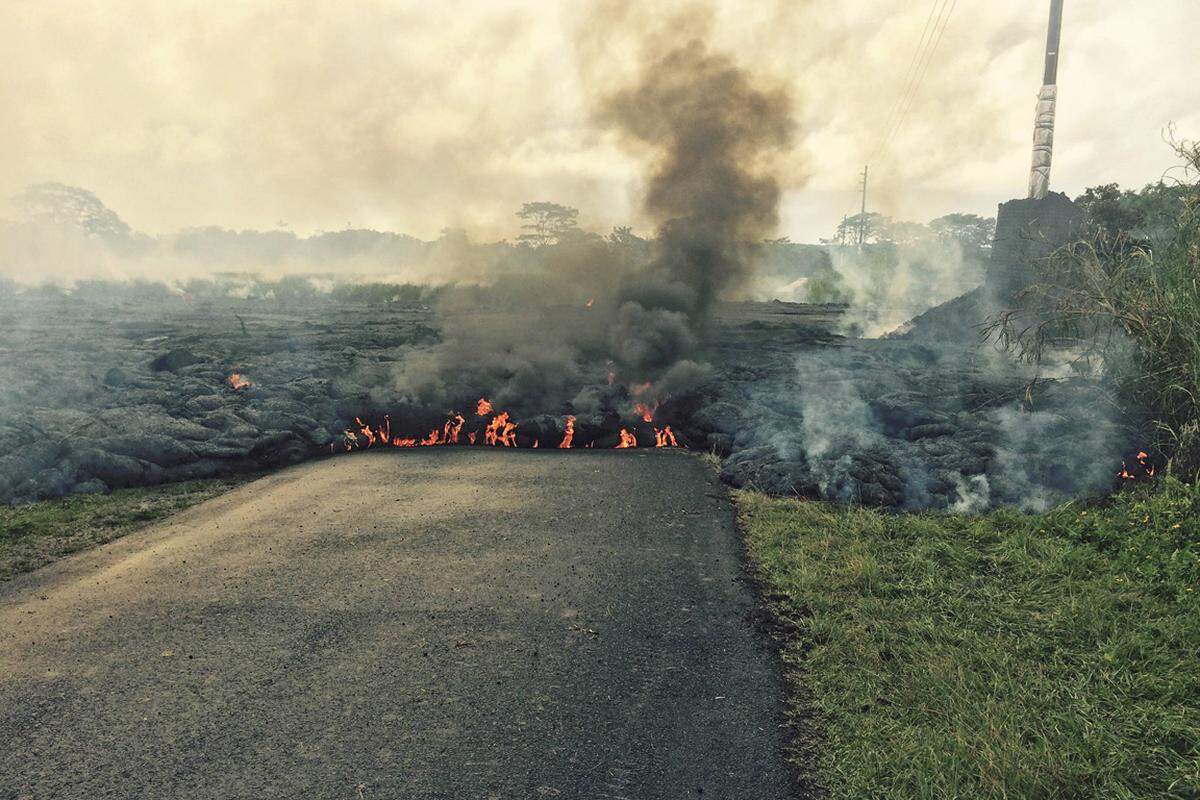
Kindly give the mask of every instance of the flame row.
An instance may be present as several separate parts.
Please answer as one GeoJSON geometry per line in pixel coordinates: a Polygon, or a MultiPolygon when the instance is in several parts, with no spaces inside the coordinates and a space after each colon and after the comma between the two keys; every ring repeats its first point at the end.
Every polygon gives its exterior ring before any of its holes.
{"type": "MultiPolygon", "coordinates": [[[[422,438],[393,435],[390,417],[385,416],[383,423],[373,426],[356,417],[355,427],[344,431],[343,446],[346,451],[376,447],[396,447],[400,448],[462,445],[478,445],[498,447],[519,447],[516,436],[517,426],[506,411],[496,412],[487,398],[480,398],[475,409],[475,417],[491,419],[479,430],[464,431],[467,421],[463,414],[454,412],[441,428],[435,428],[422,438]]],[[[676,448],[680,446],[670,426],[661,428],[653,427],[656,448],[676,448]]],[[[573,449],[574,445],[576,416],[565,416],[564,433],[557,449],[573,449]]],[[[621,427],[617,449],[629,449],[638,447],[636,435],[621,427]]],[[[638,412],[646,422],[652,421],[653,409],[639,405],[638,412]]],[[[540,444],[536,438],[531,447],[538,448],[540,444]]],[[[585,447],[592,448],[594,443],[589,443],[585,447]]]]}

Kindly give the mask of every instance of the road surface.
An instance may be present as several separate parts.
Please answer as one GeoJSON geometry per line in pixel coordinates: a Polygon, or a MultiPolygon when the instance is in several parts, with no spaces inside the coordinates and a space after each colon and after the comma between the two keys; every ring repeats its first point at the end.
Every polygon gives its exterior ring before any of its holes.
{"type": "Polygon", "coordinates": [[[782,754],[782,688],[772,656],[752,628],[753,595],[744,582],[732,508],[699,457],[667,452],[449,450],[366,452],[305,464],[254,482],[118,541],[0,585],[0,798],[324,798],[412,800],[431,798],[720,798],[766,800],[790,796],[791,777],[782,754]]]}

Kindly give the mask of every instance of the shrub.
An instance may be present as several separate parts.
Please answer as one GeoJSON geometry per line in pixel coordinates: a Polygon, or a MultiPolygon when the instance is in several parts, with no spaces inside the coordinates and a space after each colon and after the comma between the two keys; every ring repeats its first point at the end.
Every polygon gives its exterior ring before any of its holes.
{"type": "Polygon", "coordinates": [[[1038,266],[1039,279],[1021,294],[1016,309],[1003,312],[991,321],[990,330],[1002,345],[1037,363],[1069,353],[1073,361],[1096,367],[1113,381],[1121,405],[1139,412],[1133,423],[1179,476],[1187,480],[1200,479],[1200,181],[1200,142],[1182,142],[1175,145],[1183,160],[1186,182],[1181,183],[1179,211],[1169,235],[1159,241],[1103,226],[1092,226],[1082,239],[1059,250],[1038,266]]]}

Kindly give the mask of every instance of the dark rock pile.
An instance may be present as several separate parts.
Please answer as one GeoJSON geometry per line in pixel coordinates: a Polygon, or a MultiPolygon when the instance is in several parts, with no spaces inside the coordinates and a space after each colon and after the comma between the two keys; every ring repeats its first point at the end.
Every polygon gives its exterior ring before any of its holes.
{"type": "Polygon", "coordinates": [[[1127,447],[1113,405],[1097,382],[1077,377],[1031,384],[1031,375],[983,346],[926,344],[892,340],[862,340],[794,355],[791,375],[741,385],[742,405],[723,399],[697,414],[697,422],[733,440],[722,474],[732,485],[754,487],[773,494],[842,500],[880,506],[977,510],[996,504],[1038,510],[1081,494],[1104,491],[1112,486],[1127,447]]]}
{"type": "Polygon", "coordinates": [[[330,450],[341,433],[371,400],[357,376],[403,349],[429,340],[428,311],[345,308],[309,313],[258,308],[245,331],[234,315],[185,303],[107,306],[81,303],[56,295],[24,298],[0,310],[11,335],[0,349],[0,501],[7,502],[214,476],[293,463],[330,450]],[[234,372],[246,375],[251,385],[236,390],[228,379],[234,372]]]}

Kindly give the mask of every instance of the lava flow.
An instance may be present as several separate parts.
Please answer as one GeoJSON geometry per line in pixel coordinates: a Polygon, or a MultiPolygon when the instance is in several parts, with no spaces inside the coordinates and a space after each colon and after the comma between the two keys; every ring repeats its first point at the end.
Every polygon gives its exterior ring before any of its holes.
{"type": "MultiPolygon", "coordinates": [[[[406,436],[393,435],[390,416],[385,416],[383,422],[374,425],[356,417],[354,427],[344,431],[342,444],[345,451],[378,447],[394,447],[401,448],[464,445],[519,448],[519,447],[540,448],[540,439],[534,438],[531,443],[519,444],[517,436],[518,426],[507,411],[497,412],[487,398],[480,398],[476,405],[475,416],[486,419],[486,422],[470,422],[462,413],[452,412],[442,426],[430,429],[427,434],[406,436]]],[[[578,446],[593,448],[597,441],[590,441],[583,445],[576,445],[576,417],[568,414],[563,421],[563,435],[556,449],[572,449],[578,446]]],[[[670,425],[662,428],[652,427],[656,448],[677,448],[681,446],[670,425]]],[[[622,427],[614,449],[629,449],[638,447],[638,434],[622,427]]],[[[637,412],[643,421],[652,422],[654,408],[638,404],[637,412]]],[[[331,451],[337,448],[331,445],[331,451]]]]}
{"type": "Polygon", "coordinates": [[[1123,461],[1121,471],[1117,474],[1121,479],[1129,481],[1137,480],[1139,477],[1150,478],[1154,477],[1156,473],[1155,467],[1150,461],[1149,454],[1144,451],[1140,451],[1136,457],[1137,467],[1141,467],[1142,475],[1136,474],[1129,469],[1126,462],[1123,461]]]}

